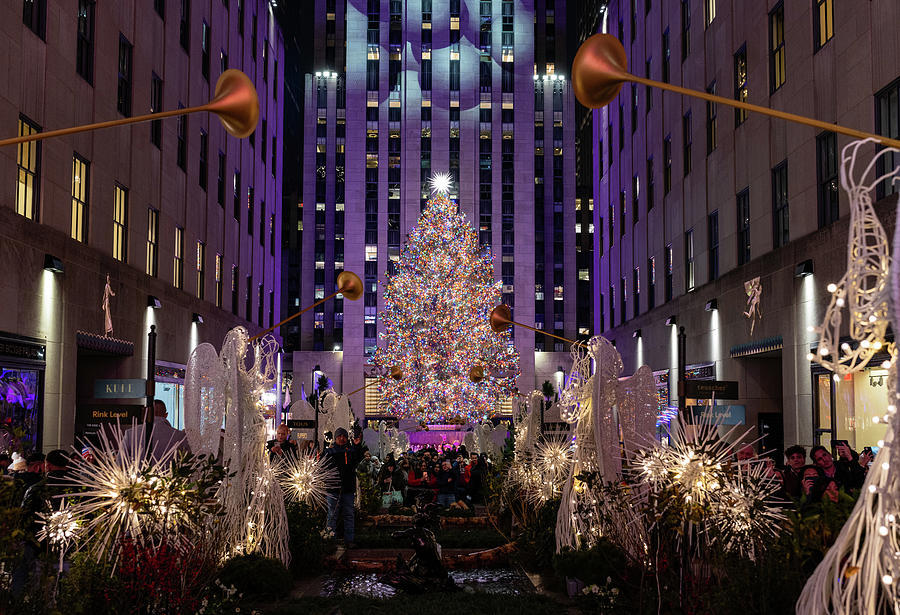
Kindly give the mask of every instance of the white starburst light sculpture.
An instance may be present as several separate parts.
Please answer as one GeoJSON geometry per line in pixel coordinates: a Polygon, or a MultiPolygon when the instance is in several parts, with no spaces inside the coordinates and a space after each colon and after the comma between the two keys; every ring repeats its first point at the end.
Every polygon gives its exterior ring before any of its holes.
{"type": "Polygon", "coordinates": [[[324,463],[323,459],[317,459],[313,456],[302,454],[297,456],[287,458],[278,464],[277,475],[282,488],[289,500],[299,502],[315,508],[324,507],[328,489],[338,484],[339,477],[336,471],[324,463]]]}
{"type": "Polygon", "coordinates": [[[452,176],[446,172],[434,173],[429,181],[432,194],[449,194],[452,183],[452,176]]]}

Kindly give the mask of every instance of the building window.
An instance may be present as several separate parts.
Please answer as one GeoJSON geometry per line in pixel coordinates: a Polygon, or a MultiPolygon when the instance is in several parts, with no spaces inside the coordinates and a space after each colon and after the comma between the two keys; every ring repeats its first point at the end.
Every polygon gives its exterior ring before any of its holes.
{"type": "Polygon", "coordinates": [[[245,309],[245,318],[247,321],[251,321],[253,294],[253,278],[252,274],[246,277],[245,309]]]}
{"type": "Polygon", "coordinates": [[[217,177],[217,203],[224,208],[225,190],[225,177],[226,157],[224,153],[220,151],[218,154],[217,177]]]}
{"type": "MultiPolygon", "coordinates": [[[[41,141],[31,141],[30,142],[20,143],[17,147],[17,170],[16,213],[32,220],[37,220],[39,200],[41,157],[41,141]]],[[[25,117],[20,115],[18,122],[18,136],[27,136],[41,131],[40,127],[25,117]]]]}
{"type": "Polygon", "coordinates": [[[229,67],[229,63],[228,54],[222,48],[220,51],[220,74],[225,72],[229,67]]]}
{"type": "Polygon", "coordinates": [[[665,245],[664,254],[664,264],[665,272],[664,285],[665,301],[668,302],[672,300],[673,296],[673,252],[671,244],[665,245]]]}
{"type": "Polygon", "coordinates": [[[633,316],[638,317],[640,313],[640,267],[635,267],[633,271],[633,282],[632,286],[633,298],[633,316]]]}
{"type": "MultiPolygon", "coordinates": [[[[247,192],[247,222],[246,226],[247,234],[252,236],[254,215],[255,195],[254,187],[248,185],[247,192]]],[[[261,215],[259,219],[263,219],[261,215]]]]}
{"type": "Polygon", "coordinates": [[[647,159],[646,168],[646,179],[647,185],[646,189],[647,199],[647,208],[648,212],[653,209],[654,205],[655,190],[654,189],[654,173],[653,158],[652,156],[647,159]]]}
{"type": "Polygon", "coordinates": [[[610,285],[609,290],[609,298],[610,328],[615,328],[615,313],[616,309],[615,304],[615,289],[614,285],[610,285]]]}
{"type": "Polygon", "coordinates": [[[695,289],[694,244],[693,229],[690,229],[685,233],[684,240],[685,272],[685,291],[690,292],[695,289]]]}
{"type": "Polygon", "coordinates": [[[273,213],[270,217],[269,231],[269,235],[270,255],[275,257],[275,216],[273,213]]]}
{"type": "Polygon", "coordinates": [[[165,18],[165,0],[154,0],[154,9],[161,18],[165,18]]]}
{"type": "Polygon", "coordinates": [[[663,143],[664,175],[663,177],[664,181],[664,195],[667,195],[671,191],[672,183],[672,166],[671,143],[671,136],[667,135],[663,143]]]}
{"type": "Polygon", "coordinates": [[[45,37],[46,15],[46,0],[24,0],[23,5],[23,22],[32,32],[42,39],[45,37]]]}
{"type": "Polygon", "coordinates": [[[113,222],[113,239],[112,254],[114,259],[123,262],[127,262],[128,216],[128,209],[127,202],[128,192],[126,188],[118,184],[115,186],[114,199],[113,222]]]}
{"type": "Polygon", "coordinates": [[[89,181],[90,163],[75,153],[73,159],[72,188],[71,220],[70,237],[81,242],[87,242],[89,198],[89,181]]]}
{"type": "Polygon", "coordinates": [[[683,63],[686,60],[690,52],[690,0],[682,0],[681,5],[681,59],[683,63]]]}
{"type": "Polygon", "coordinates": [[[181,12],[179,28],[180,39],[180,43],[183,49],[187,52],[189,52],[189,38],[190,34],[189,30],[190,22],[190,0],[181,0],[181,12]]]}
{"type": "Polygon", "coordinates": [[[686,176],[691,172],[692,166],[691,154],[692,140],[692,116],[689,110],[683,117],[683,155],[684,175],[686,176]]]}
{"type": "Polygon", "coordinates": [[[814,38],[816,51],[826,44],[834,36],[833,7],[833,0],[815,0],[814,15],[814,38]]]}
{"type": "Polygon", "coordinates": [[[208,81],[210,72],[210,55],[211,39],[210,26],[204,21],[201,28],[201,72],[204,79],[208,81]]]}
{"type": "Polygon", "coordinates": [[[151,207],[148,211],[147,243],[146,256],[146,264],[145,273],[150,276],[156,277],[158,274],[158,251],[159,229],[159,211],[151,207]]]}
{"type": "MultiPolygon", "coordinates": [[[[706,123],[707,141],[707,154],[709,154],[717,148],[717,104],[707,100],[706,105],[707,119],[706,123]]],[[[714,80],[707,88],[708,94],[716,95],[716,83],[714,80]]]]}
{"type": "MultiPolygon", "coordinates": [[[[177,117],[176,124],[176,134],[177,138],[176,155],[176,162],[178,167],[184,171],[186,170],[186,143],[187,121],[187,115],[181,115],[177,117]]],[[[179,103],[178,107],[183,109],[183,105],[179,103]]]]}
{"type": "Polygon", "coordinates": [[[618,119],[619,141],[619,152],[622,152],[624,148],[625,131],[624,110],[624,106],[620,103],[618,110],[618,119]]]}
{"type": "Polygon", "coordinates": [[[627,288],[626,279],[624,276],[620,278],[620,286],[621,320],[623,323],[628,320],[627,313],[627,288]]]}
{"type": "Polygon", "coordinates": [[[235,170],[233,178],[233,217],[240,225],[241,215],[241,174],[239,171],[235,170]]]}
{"type": "MultiPolygon", "coordinates": [[[[734,81],[735,99],[742,102],[748,102],[748,84],[747,61],[746,45],[743,45],[734,55],[734,81]]],[[[748,113],[745,109],[735,109],[735,126],[739,126],[747,119],[748,113]]]]}
{"type": "Polygon", "coordinates": [[[257,323],[260,327],[263,325],[264,303],[264,288],[262,284],[258,284],[258,289],[257,317],[257,323]]]}
{"type": "Polygon", "coordinates": [[[784,84],[786,78],[785,71],[784,8],[782,1],[769,13],[770,66],[770,91],[774,92],[784,84]]]}
{"type": "Polygon", "coordinates": [[[223,295],[222,264],[222,255],[217,253],[215,260],[215,303],[216,307],[221,308],[222,306],[223,295]]]}
{"type": "Polygon", "coordinates": [[[625,190],[620,191],[620,205],[619,234],[620,238],[624,236],[625,232],[626,206],[627,195],[625,190]]]}
{"type": "Polygon", "coordinates": [[[709,280],[712,281],[718,278],[719,274],[719,244],[718,211],[714,211],[708,215],[708,266],[709,280]]]}
{"type": "Polygon", "coordinates": [[[206,131],[202,130],[200,132],[199,172],[199,186],[206,192],[208,185],[208,135],[206,131]]]}
{"type": "Polygon", "coordinates": [[[198,241],[196,248],[196,267],[197,281],[196,294],[199,299],[204,299],[205,293],[205,243],[198,241]]]}
{"type": "Polygon", "coordinates": [[[88,82],[92,84],[93,74],[94,17],[94,0],[78,0],[77,31],[76,66],[76,72],[88,82]]]}
{"type": "MultiPolygon", "coordinates": [[[[876,106],[875,111],[875,132],[881,135],[896,139],[900,138],[900,78],[875,95],[876,106]]],[[[889,152],[878,157],[876,161],[876,170],[879,177],[900,165],[900,153],[894,152],[889,152]]],[[[876,186],[876,193],[878,200],[896,192],[900,187],[889,177],[876,186]]]]}
{"type": "Polygon", "coordinates": [[[705,25],[708,27],[714,20],[716,16],[716,0],[704,0],[705,12],[705,25]]]}
{"type": "Polygon", "coordinates": [[[655,306],[655,288],[656,280],[655,257],[649,257],[647,265],[648,282],[647,285],[647,295],[648,311],[653,309],[655,306]]]}
{"type": "Polygon", "coordinates": [[[773,247],[777,248],[786,245],[789,241],[789,216],[788,193],[788,172],[787,161],[784,161],[772,169],[772,191],[773,213],[773,247]]]}
{"type": "MultiPolygon", "coordinates": [[[[153,72],[151,78],[150,103],[150,113],[157,113],[162,110],[163,92],[163,83],[161,78],[153,72]]],[[[151,143],[160,149],[161,145],[161,120],[153,120],[150,127],[151,137],[151,143]]]]}
{"type": "Polygon", "coordinates": [[[749,188],[746,188],[736,195],[737,213],[737,261],[738,265],[743,265],[749,262],[751,258],[750,229],[750,211],[749,188]]]}
{"type": "Polygon", "coordinates": [[[118,54],[118,80],[117,103],[117,109],[119,113],[125,116],[130,116],[131,112],[132,82],[132,61],[133,47],[125,37],[120,34],[118,54]]]}
{"type": "Polygon", "coordinates": [[[179,227],[175,227],[174,255],[173,264],[173,285],[179,289],[183,289],[184,259],[184,230],[179,227]]]}
{"type": "Polygon", "coordinates": [[[232,266],[231,289],[231,308],[232,314],[237,315],[239,291],[239,268],[236,264],[232,266]]]}
{"type": "Polygon", "coordinates": [[[662,81],[669,84],[670,74],[670,40],[669,29],[666,29],[662,37],[662,81]]]}
{"type": "Polygon", "coordinates": [[[639,176],[634,174],[632,184],[632,223],[635,224],[639,221],[639,206],[640,184],[639,176]]]}
{"type": "Polygon", "coordinates": [[[839,216],[837,156],[836,147],[836,133],[826,132],[817,136],[817,168],[818,190],[818,214],[819,229],[836,221],[839,216]]]}

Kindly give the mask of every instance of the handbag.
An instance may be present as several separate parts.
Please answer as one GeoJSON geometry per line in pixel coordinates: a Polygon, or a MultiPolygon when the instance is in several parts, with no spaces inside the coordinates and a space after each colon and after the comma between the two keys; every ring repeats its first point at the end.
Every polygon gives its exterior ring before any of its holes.
{"type": "Polygon", "coordinates": [[[390,491],[382,494],[382,508],[390,508],[394,504],[403,505],[403,493],[397,490],[391,489],[390,491]]]}

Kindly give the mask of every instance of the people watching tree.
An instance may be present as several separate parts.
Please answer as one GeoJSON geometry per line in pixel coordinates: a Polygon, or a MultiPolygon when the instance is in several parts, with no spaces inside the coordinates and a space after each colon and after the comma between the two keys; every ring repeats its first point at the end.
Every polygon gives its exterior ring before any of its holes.
{"type": "Polygon", "coordinates": [[[811,457],[814,462],[822,471],[825,477],[834,479],[839,487],[848,491],[860,489],[864,483],[866,471],[858,460],[859,456],[852,451],[846,443],[839,442],[836,447],[840,458],[836,461],[825,447],[820,445],[811,448],[811,457]]]}
{"type": "Polygon", "coordinates": [[[354,547],[355,525],[354,511],[356,491],[356,469],[362,458],[363,454],[360,445],[361,438],[357,437],[350,444],[348,431],[343,428],[338,428],[335,433],[335,440],[333,445],[325,450],[324,454],[325,464],[337,472],[339,479],[336,483],[328,488],[326,499],[328,511],[327,518],[327,526],[336,536],[338,514],[342,515],[345,547],[350,548],[354,547]]]}
{"type": "Polygon", "coordinates": [[[296,458],[299,451],[297,443],[290,439],[290,429],[284,422],[277,427],[275,439],[271,440],[267,443],[267,449],[269,453],[269,461],[272,462],[284,460],[285,461],[296,458]]]}
{"type": "Polygon", "coordinates": [[[787,495],[798,499],[802,493],[802,486],[801,482],[803,469],[806,464],[806,450],[803,446],[795,445],[788,448],[785,452],[787,464],[782,473],[783,477],[783,487],[787,495]]]}

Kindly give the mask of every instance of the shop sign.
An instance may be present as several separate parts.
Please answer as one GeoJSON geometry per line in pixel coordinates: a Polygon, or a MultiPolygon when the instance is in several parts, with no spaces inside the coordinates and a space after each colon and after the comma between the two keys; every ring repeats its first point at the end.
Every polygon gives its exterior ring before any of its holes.
{"type": "Polygon", "coordinates": [[[688,398],[701,399],[721,399],[734,400],[739,399],[738,381],[724,381],[708,380],[704,381],[692,380],[686,380],[684,383],[684,396],[688,398]]]}
{"type": "Polygon", "coordinates": [[[98,434],[101,429],[110,429],[118,423],[123,430],[130,428],[133,422],[142,420],[144,405],[86,404],[77,405],[75,420],[75,435],[84,438],[92,438],[98,434]]]}
{"type": "Polygon", "coordinates": [[[146,380],[142,379],[100,379],[95,380],[94,391],[94,398],[101,399],[109,399],[107,398],[122,399],[143,398],[147,396],[146,387],[146,380]]]}
{"type": "Polygon", "coordinates": [[[285,421],[285,422],[289,428],[294,429],[315,429],[315,420],[295,419],[289,419],[285,421]]]}
{"type": "Polygon", "coordinates": [[[724,425],[740,425],[745,424],[746,414],[745,405],[717,405],[715,406],[694,406],[694,413],[696,417],[706,419],[713,423],[724,425]]]}
{"type": "Polygon", "coordinates": [[[12,339],[4,336],[0,336],[0,356],[41,362],[45,361],[45,346],[40,344],[12,339]]]}

